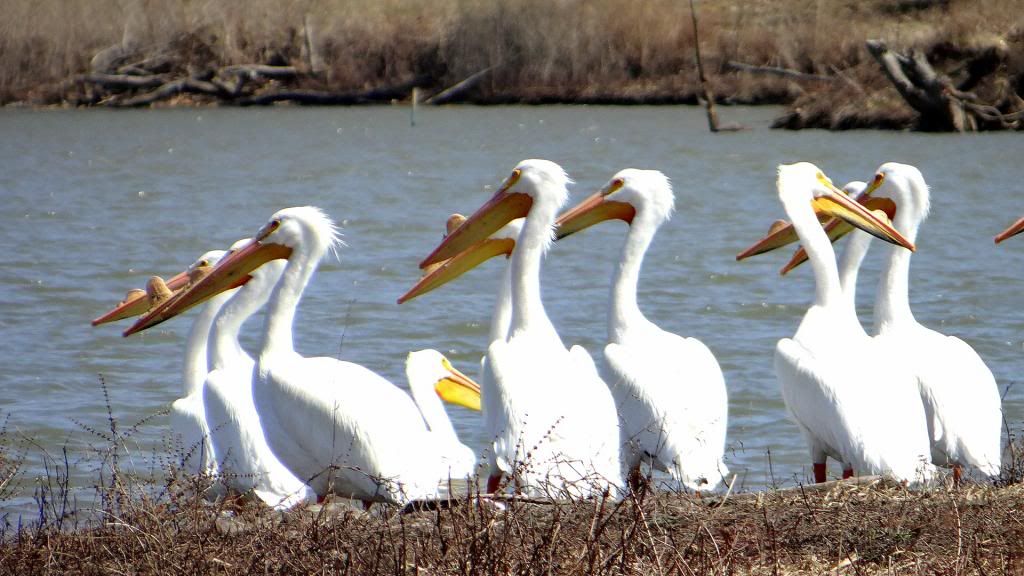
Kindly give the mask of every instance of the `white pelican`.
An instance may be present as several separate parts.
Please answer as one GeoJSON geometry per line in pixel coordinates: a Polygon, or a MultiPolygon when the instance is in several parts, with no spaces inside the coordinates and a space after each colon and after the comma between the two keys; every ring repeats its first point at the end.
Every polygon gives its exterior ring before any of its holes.
{"type": "Polygon", "coordinates": [[[463,478],[475,476],[477,461],[475,452],[460,440],[442,404],[441,399],[472,409],[481,410],[481,396],[479,386],[455,368],[444,355],[434,349],[425,349],[409,353],[406,360],[406,373],[412,396],[441,452],[443,459],[449,464],[449,475],[453,478],[463,478]]]}
{"type": "Polygon", "coordinates": [[[608,343],[604,350],[604,376],[616,401],[623,438],[622,455],[631,483],[638,482],[641,459],[645,457],[669,472],[673,479],[694,490],[704,487],[716,488],[729,471],[723,462],[728,414],[728,401],[725,381],[718,362],[708,347],[695,338],[685,338],[661,329],[642,314],[637,302],[637,285],[644,256],[658,228],[669,219],[674,209],[674,195],[668,179],[660,171],[627,169],[617,173],[604,188],[559,218],[557,234],[561,238],[605,220],[622,219],[629,227],[621,259],[614,273],[608,317],[608,343]]]}
{"type": "MultiPolygon", "coordinates": [[[[876,341],[899,357],[915,373],[926,415],[933,464],[953,465],[955,481],[959,479],[961,466],[968,463],[990,477],[998,475],[1000,470],[1002,414],[1000,397],[994,376],[974,349],[959,338],[945,335],[924,326],[915,319],[909,305],[909,280],[910,252],[897,248],[891,250],[883,268],[875,302],[874,315],[876,341]]],[[[864,193],[875,199],[890,201],[895,207],[894,225],[910,242],[915,242],[921,224],[927,217],[930,204],[929,190],[919,170],[913,166],[891,162],[880,166],[871,185],[864,193]]],[[[868,248],[870,237],[854,233],[846,250],[852,256],[844,266],[853,278],[842,286],[847,293],[855,291],[856,271],[868,248]]],[[[792,262],[799,262],[797,254],[792,262]]]]}
{"type": "MultiPolygon", "coordinates": [[[[423,276],[411,289],[398,300],[399,304],[437,288],[490,258],[500,255],[509,256],[522,229],[524,218],[515,218],[481,242],[477,243],[451,258],[427,267],[423,276]]],[[[504,267],[491,321],[487,343],[488,347],[495,341],[506,341],[511,323],[512,303],[511,260],[504,267]]],[[[481,392],[485,424],[496,425],[500,418],[488,418],[487,414],[501,415],[502,411],[500,395],[493,385],[493,379],[485,378],[487,359],[486,353],[480,361],[480,377],[483,384],[481,392]]],[[[492,493],[497,489],[502,473],[492,458],[488,462],[490,466],[487,492],[492,493]]],[[[466,218],[454,213],[448,220],[448,233],[453,232],[466,218]]],[[[488,438],[497,438],[500,430],[489,428],[485,431],[488,438]]]]}
{"type": "MultiPolygon", "coordinates": [[[[182,468],[186,473],[194,474],[204,473],[214,477],[218,472],[216,453],[212,444],[203,397],[203,389],[208,371],[208,346],[210,330],[214,319],[226,302],[232,298],[235,290],[230,290],[210,300],[195,319],[186,341],[186,349],[183,373],[183,396],[172,403],[169,416],[172,431],[183,452],[182,468]]],[[[206,253],[191,266],[190,270],[213,267],[226,252],[217,250],[206,253]]],[[[212,490],[211,495],[216,494],[219,490],[212,490]]]]}
{"type": "MultiPolygon", "coordinates": [[[[182,459],[179,464],[183,472],[194,475],[200,473],[215,477],[218,471],[216,455],[212,444],[203,397],[203,388],[208,372],[208,348],[210,331],[215,318],[221,309],[233,296],[234,289],[219,295],[209,301],[194,321],[186,339],[182,381],[182,396],[171,404],[169,418],[174,441],[182,459]]],[[[163,294],[168,294],[181,289],[191,281],[195,281],[210,270],[227,253],[222,250],[213,250],[203,254],[183,272],[173,277],[165,284],[154,276],[146,286],[151,293],[155,290],[163,294]]],[[[146,291],[131,291],[123,302],[106,314],[93,321],[93,325],[100,324],[146,313],[146,308],[161,303],[153,299],[153,293],[146,297],[146,291]]],[[[206,496],[214,496],[218,491],[213,489],[206,496]]]]}
{"type": "MultiPolygon", "coordinates": [[[[248,273],[250,278],[221,309],[212,326],[209,352],[210,370],[202,389],[207,421],[221,479],[227,486],[244,495],[250,492],[270,507],[284,509],[315,500],[314,492],[282,464],[269,446],[253,399],[252,378],[255,362],[241,347],[238,337],[243,324],[266,303],[285,266],[284,260],[273,260],[248,273]]],[[[249,240],[238,242],[232,249],[242,248],[249,240]]]]}
{"type": "Polygon", "coordinates": [[[294,351],[292,333],[297,305],[320,260],[341,242],[332,221],[318,209],[309,206],[280,210],[258,232],[251,243],[224,258],[210,274],[136,323],[126,335],[163,321],[221,291],[267,261],[283,257],[289,260],[268,304],[263,341],[253,374],[253,395],[269,446],[293,474],[306,481],[320,497],[330,493],[362,500],[365,506],[378,501],[402,503],[415,499],[435,497],[449,469],[410,396],[364,366],[327,357],[305,358],[294,351]]]}
{"type": "MultiPolygon", "coordinates": [[[[543,256],[552,244],[555,213],[566,202],[568,178],[563,169],[553,162],[533,159],[520,162],[493,197],[447,238],[421,264],[421,268],[453,257],[516,218],[526,217],[511,256],[512,317],[507,339],[494,340],[488,347],[483,389],[485,425],[494,442],[494,455],[498,468],[513,477],[527,493],[546,495],[590,495],[623,485],[619,455],[619,426],[612,397],[589,355],[579,345],[567,350],[544,310],[540,290],[540,269],[543,256]]],[[[488,479],[488,490],[496,488],[496,475],[488,479]]]]}
{"type": "Polygon", "coordinates": [[[914,245],[831,184],[830,180],[815,166],[807,162],[780,166],[777,185],[781,202],[809,256],[815,278],[816,296],[792,339],[781,339],[776,347],[775,366],[784,400],[808,443],[816,482],[824,481],[826,456],[831,456],[844,464],[844,476],[850,476],[855,468],[863,473],[883,473],[908,481],[928,479],[932,470],[927,461],[929,451],[923,410],[911,376],[900,369],[899,365],[867,336],[851,308],[844,304],[834,252],[828,237],[815,216],[816,210],[835,216],[884,239],[912,249],[914,245]]]}

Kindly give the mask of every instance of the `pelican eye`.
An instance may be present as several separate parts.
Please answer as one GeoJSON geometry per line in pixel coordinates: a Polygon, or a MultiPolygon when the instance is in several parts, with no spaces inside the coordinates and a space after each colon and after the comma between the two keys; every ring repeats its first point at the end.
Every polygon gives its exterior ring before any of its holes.
{"type": "Polygon", "coordinates": [[[503,192],[507,192],[517,184],[521,177],[522,170],[516,167],[508,177],[501,187],[499,193],[503,192]]]}
{"type": "Polygon", "coordinates": [[[260,229],[255,238],[257,241],[261,241],[278,229],[280,227],[281,223],[280,219],[275,218],[269,222],[260,229]]]}
{"type": "Polygon", "coordinates": [[[204,259],[199,262],[197,266],[200,267],[206,267],[210,265],[208,260],[204,259]]]}
{"type": "Polygon", "coordinates": [[[449,372],[453,372],[454,370],[447,358],[442,358],[442,365],[445,370],[449,372]]]}
{"type": "Polygon", "coordinates": [[[608,196],[617,191],[623,187],[625,183],[623,178],[615,178],[609,183],[604,192],[604,196],[608,196]]]}

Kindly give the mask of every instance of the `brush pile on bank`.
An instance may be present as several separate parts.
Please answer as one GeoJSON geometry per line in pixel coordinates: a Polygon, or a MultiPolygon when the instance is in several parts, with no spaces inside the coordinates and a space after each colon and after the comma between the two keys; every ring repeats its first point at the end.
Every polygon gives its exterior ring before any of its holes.
{"type": "Polygon", "coordinates": [[[673,493],[641,493],[621,501],[538,502],[509,499],[498,503],[471,494],[442,509],[406,510],[379,505],[367,513],[344,504],[317,505],[280,514],[254,505],[209,504],[195,498],[163,501],[137,497],[109,502],[93,522],[81,522],[74,528],[58,519],[6,529],[0,548],[0,572],[7,574],[65,573],[202,574],[274,573],[402,574],[821,574],[825,573],[948,574],[1020,573],[1024,568],[1024,526],[1017,515],[1024,504],[1024,491],[1018,486],[1000,488],[977,486],[916,491],[879,480],[862,484],[838,482],[825,489],[800,489],[711,497],[673,493]]]}
{"type": "Polygon", "coordinates": [[[84,456],[65,448],[60,455],[41,454],[43,472],[33,479],[24,477],[25,462],[39,446],[0,425],[0,574],[316,574],[645,574],[1011,574],[1024,572],[1024,483],[1023,444],[1011,434],[1001,477],[994,483],[969,483],[914,489],[876,477],[754,492],[727,491],[701,494],[655,490],[646,485],[623,499],[559,501],[487,496],[471,489],[450,500],[401,507],[377,504],[368,512],[344,499],[280,512],[267,509],[256,499],[222,499],[211,502],[201,497],[220,479],[184,476],[176,467],[188,454],[169,451],[143,472],[134,439],[159,413],[126,427],[115,418],[106,384],[101,380],[107,411],[106,426],[78,423],[83,438],[95,439],[84,456]],[[70,482],[86,466],[95,479],[91,494],[70,482]],[[34,516],[15,511],[12,501],[25,511],[26,490],[37,506],[34,516]]]}
{"type": "Polygon", "coordinates": [[[1000,35],[969,30],[959,30],[960,37],[952,38],[938,33],[924,34],[901,49],[893,49],[885,40],[869,39],[865,41],[866,52],[870,57],[847,69],[841,77],[842,81],[820,84],[817,90],[804,93],[791,104],[787,113],[775,121],[775,127],[798,129],[810,127],[833,129],[872,128],[905,129],[934,132],[963,132],[1024,129],[1024,26],[1017,26],[1000,35]]]}

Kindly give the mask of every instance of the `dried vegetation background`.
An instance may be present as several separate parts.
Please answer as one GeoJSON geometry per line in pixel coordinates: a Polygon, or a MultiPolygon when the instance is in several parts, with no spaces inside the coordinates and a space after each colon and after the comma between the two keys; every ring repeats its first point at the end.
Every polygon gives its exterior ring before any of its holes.
{"type": "MultiPolygon", "coordinates": [[[[689,2],[676,0],[436,0],[430,1],[272,0],[89,0],[7,0],[0,24],[0,102],[70,105],[131,105],[211,103],[262,104],[284,101],[324,104],[406,100],[415,85],[427,99],[470,78],[470,82],[439,100],[481,102],[695,103],[700,90],[694,58],[689,2]],[[157,75],[149,85],[128,87],[87,77],[92,72],[157,75]],[[293,72],[263,77],[252,65],[291,67],[293,72]]],[[[978,54],[996,50],[995,68],[971,89],[983,103],[1005,112],[1018,110],[1024,85],[1024,0],[913,0],[754,0],[743,2],[697,0],[702,53],[710,87],[723,103],[791,103],[791,114],[779,124],[789,126],[910,128],[915,116],[865,49],[866,39],[882,39],[896,51],[918,50],[957,84],[969,81],[978,54]],[[771,67],[803,76],[773,74],[771,67]]]]}

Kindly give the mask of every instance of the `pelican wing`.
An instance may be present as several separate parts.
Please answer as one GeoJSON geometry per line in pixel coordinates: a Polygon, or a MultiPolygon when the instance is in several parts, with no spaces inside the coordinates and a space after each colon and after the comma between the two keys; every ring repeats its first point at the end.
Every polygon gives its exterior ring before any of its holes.
{"type": "Polygon", "coordinates": [[[487,416],[489,434],[494,434],[496,458],[503,470],[511,470],[526,483],[529,492],[544,495],[562,496],[566,494],[587,495],[603,486],[622,484],[618,449],[619,435],[613,400],[589,356],[536,342],[519,339],[508,342],[496,341],[488,349],[487,369],[499,394],[500,412],[496,421],[487,416]]]}
{"type": "Polygon", "coordinates": [[[315,501],[315,493],[281,463],[268,444],[252,397],[252,361],[246,366],[211,371],[204,387],[204,400],[207,410],[207,419],[211,427],[211,439],[226,482],[241,493],[251,491],[267,505],[279,509],[286,509],[302,503],[315,501]]]}
{"type": "Polygon", "coordinates": [[[210,438],[210,431],[207,425],[206,412],[203,402],[202,393],[198,391],[172,402],[169,417],[175,445],[174,450],[181,459],[180,465],[184,473],[191,474],[207,473],[216,474],[216,459],[210,438]]]}
{"type": "Polygon", "coordinates": [[[849,394],[837,395],[837,390],[847,388],[836,385],[846,379],[840,368],[819,359],[810,351],[792,339],[782,339],[777,344],[774,363],[784,401],[793,418],[807,438],[813,457],[826,454],[867,473],[878,473],[880,469],[879,463],[866,461],[863,448],[864,442],[855,426],[857,407],[851,403],[849,394]]]}
{"type": "Polygon", "coordinates": [[[975,466],[989,476],[997,475],[1000,470],[1002,418],[1001,402],[996,381],[991,371],[973,348],[958,337],[944,335],[915,323],[910,329],[889,331],[878,336],[879,341],[898,351],[917,376],[927,418],[933,457],[938,463],[958,462],[975,466]]]}
{"type": "Polygon", "coordinates": [[[639,341],[628,340],[623,344],[611,343],[605,347],[606,374],[618,408],[624,436],[632,447],[660,462],[674,478],[693,489],[715,487],[729,471],[722,461],[726,434],[728,403],[724,379],[717,361],[709,349],[699,340],[679,337],[666,331],[639,341]]]}
{"type": "Polygon", "coordinates": [[[333,492],[366,500],[402,501],[433,495],[443,474],[439,456],[433,452],[422,417],[409,396],[380,376],[360,365],[329,358],[296,358],[291,361],[275,360],[272,371],[258,375],[254,394],[271,448],[298,477],[306,481],[319,493],[333,492]]]}

